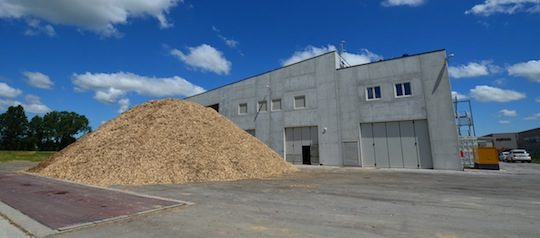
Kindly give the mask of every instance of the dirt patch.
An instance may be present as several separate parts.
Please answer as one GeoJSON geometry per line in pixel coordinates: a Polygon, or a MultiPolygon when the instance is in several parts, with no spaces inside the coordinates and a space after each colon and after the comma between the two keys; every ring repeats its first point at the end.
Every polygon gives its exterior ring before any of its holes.
{"type": "Polygon", "coordinates": [[[270,148],[212,109],[190,102],[172,99],[151,101],[135,107],[103,125],[97,130],[87,135],[28,171],[48,176],[94,185],[120,185],[165,184],[210,181],[225,181],[276,176],[287,174],[297,169],[286,162],[270,148]]]}

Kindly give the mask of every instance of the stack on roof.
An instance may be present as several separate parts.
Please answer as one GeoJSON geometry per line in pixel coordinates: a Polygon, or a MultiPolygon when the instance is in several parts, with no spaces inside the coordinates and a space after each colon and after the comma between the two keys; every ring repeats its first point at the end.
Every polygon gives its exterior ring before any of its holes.
{"type": "Polygon", "coordinates": [[[286,162],[270,148],[238,127],[230,121],[212,109],[190,102],[172,99],[164,99],[150,102],[137,106],[105,124],[40,164],[29,171],[43,175],[83,183],[98,185],[128,184],[132,185],[147,184],[180,183],[210,181],[221,181],[278,176],[297,170],[286,162]]]}

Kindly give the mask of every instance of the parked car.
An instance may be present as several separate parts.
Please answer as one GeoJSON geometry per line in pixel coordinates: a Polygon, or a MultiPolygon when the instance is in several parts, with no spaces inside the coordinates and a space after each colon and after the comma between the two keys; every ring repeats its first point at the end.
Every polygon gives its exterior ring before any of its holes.
{"type": "Polygon", "coordinates": [[[506,161],[509,162],[516,162],[521,161],[519,162],[525,163],[523,162],[530,163],[531,161],[531,157],[529,153],[526,150],[522,149],[512,149],[514,150],[510,150],[508,156],[506,157],[506,161]]]}
{"type": "Polygon", "coordinates": [[[506,150],[504,151],[502,151],[499,155],[499,160],[502,161],[506,161],[508,156],[509,156],[510,152],[506,150]]]}

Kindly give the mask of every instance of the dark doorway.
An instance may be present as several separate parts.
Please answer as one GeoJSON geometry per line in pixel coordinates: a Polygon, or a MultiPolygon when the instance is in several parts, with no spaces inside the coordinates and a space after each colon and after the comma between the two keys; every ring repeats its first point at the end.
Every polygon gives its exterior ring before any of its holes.
{"type": "Polygon", "coordinates": [[[219,112],[219,104],[215,104],[207,106],[208,107],[213,109],[218,112],[219,112]]]}
{"type": "Polygon", "coordinates": [[[311,150],[310,146],[302,146],[302,158],[303,164],[310,165],[311,165],[311,150]]]}

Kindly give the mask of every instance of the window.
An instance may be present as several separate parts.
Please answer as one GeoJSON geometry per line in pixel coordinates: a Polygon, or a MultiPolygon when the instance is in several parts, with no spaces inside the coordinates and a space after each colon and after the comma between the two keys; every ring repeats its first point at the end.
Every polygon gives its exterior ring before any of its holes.
{"type": "Polygon", "coordinates": [[[266,112],[267,110],[267,101],[259,101],[258,104],[257,110],[260,112],[266,112]]]}
{"type": "Polygon", "coordinates": [[[240,114],[247,114],[248,110],[248,108],[247,103],[241,103],[240,105],[239,103],[238,112],[240,114]]]}
{"type": "Polygon", "coordinates": [[[294,106],[295,110],[297,108],[304,108],[306,107],[305,96],[295,96],[294,99],[294,106]]]}
{"type": "Polygon", "coordinates": [[[369,100],[374,100],[381,99],[381,90],[380,86],[376,86],[374,87],[370,87],[366,88],[366,99],[369,100]]]}
{"type": "Polygon", "coordinates": [[[395,96],[398,97],[412,96],[411,84],[410,82],[407,82],[403,83],[399,83],[395,84],[395,96]]]}
{"type": "Polygon", "coordinates": [[[271,108],[272,111],[276,111],[281,110],[281,99],[275,99],[270,103],[272,103],[271,108]]]}

